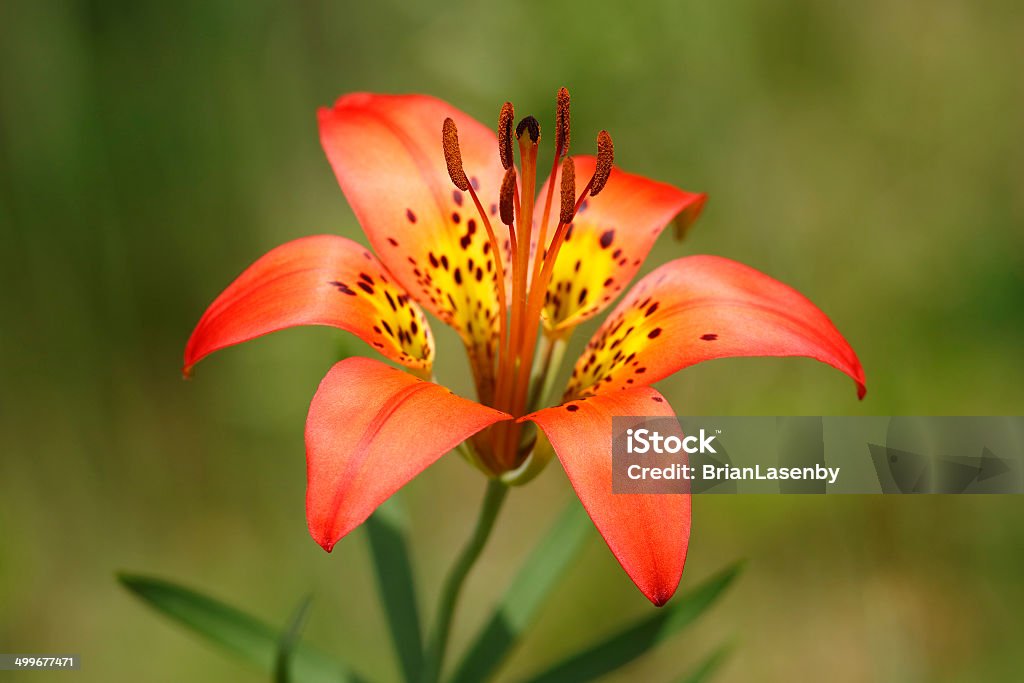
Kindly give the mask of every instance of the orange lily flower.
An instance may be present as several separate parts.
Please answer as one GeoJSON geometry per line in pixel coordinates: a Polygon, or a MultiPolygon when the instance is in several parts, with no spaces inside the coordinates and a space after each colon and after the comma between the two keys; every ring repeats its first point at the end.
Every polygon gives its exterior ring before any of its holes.
{"type": "Polygon", "coordinates": [[[602,130],[595,157],[570,157],[569,96],[559,91],[552,177],[537,191],[538,123],[528,116],[513,129],[512,105],[502,107],[497,133],[442,101],[427,96],[347,95],[319,113],[321,141],[341,187],[375,251],[339,236],[323,235],[295,240],[270,251],[245,271],[207,308],[185,350],[185,371],[213,351],[294,325],[329,325],[352,332],[408,373],[373,359],[352,357],[337,363],[323,379],[311,403],[306,426],[308,523],[313,538],[328,551],[409,480],[456,446],[487,475],[516,485],[530,479],[555,453],[599,532],[631,579],[651,602],[661,606],[673,595],[683,571],[692,521],[689,495],[612,494],[611,423],[613,415],[673,415],[668,402],[650,384],[697,362],[731,356],[806,356],[827,363],[852,377],[863,397],[865,375],[853,350],[823,313],[797,291],[747,266],[716,256],[690,256],[664,264],[629,290],[590,342],[557,406],[545,400],[562,351],[576,326],[606,309],[630,283],[662,230],[674,219],[685,227],[697,218],[707,197],[612,168],[612,139],[602,130]],[[436,348],[424,309],[455,329],[466,346],[478,399],[468,400],[429,380],[436,348]],[[514,164],[513,144],[519,147],[519,167],[514,164]]]}

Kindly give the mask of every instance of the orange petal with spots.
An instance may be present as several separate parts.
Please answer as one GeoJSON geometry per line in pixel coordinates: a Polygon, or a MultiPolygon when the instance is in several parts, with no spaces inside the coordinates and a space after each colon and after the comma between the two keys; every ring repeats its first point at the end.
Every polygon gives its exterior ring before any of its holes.
{"type": "Polygon", "coordinates": [[[497,422],[508,419],[508,415],[455,395],[442,386],[421,380],[375,360],[353,357],[337,363],[323,379],[310,405],[305,434],[307,457],[307,518],[311,536],[329,552],[337,541],[363,522],[382,503],[412,478],[468,437],[497,422]]]}
{"type": "Polygon", "coordinates": [[[652,383],[696,363],[717,358],[751,356],[799,356],[817,359],[849,375],[856,383],[860,399],[865,395],[864,372],[854,351],[825,314],[799,292],[746,265],[720,257],[703,255],[680,258],[659,268],[638,282],[595,334],[575,366],[567,392],[568,396],[582,396],[652,383]]]}
{"type": "Polygon", "coordinates": [[[606,394],[542,410],[524,418],[535,422],[543,430],[564,468],[572,485],[592,520],[620,564],[643,594],[656,605],[661,606],[674,594],[681,577],[686,558],[691,524],[691,503],[689,494],[654,494],[612,493],[612,416],[673,416],[673,409],[657,391],[647,386],[634,389],[606,394]]]}
{"type": "Polygon", "coordinates": [[[343,191],[382,262],[422,305],[459,331],[467,345],[483,353],[493,344],[499,326],[494,256],[479,214],[469,194],[456,189],[449,178],[441,144],[443,120],[450,116],[457,125],[464,168],[478,194],[502,248],[506,248],[508,232],[498,219],[498,195],[503,174],[494,131],[438,99],[419,95],[397,96],[358,93],[341,97],[332,108],[322,108],[319,113],[321,141],[343,191]]]}
{"type": "Polygon", "coordinates": [[[325,325],[344,329],[358,336],[387,357],[423,374],[429,374],[433,358],[433,340],[423,313],[372,254],[359,244],[340,236],[322,235],[298,239],[273,249],[250,266],[212,303],[200,320],[186,346],[184,364],[186,374],[201,359],[214,351],[283,329],[300,325],[325,325]]]}
{"type": "MultiPolygon", "coordinates": [[[[571,328],[605,309],[629,284],[662,231],[677,215],[682,222],[693,223],[702,209],[707,195],[691,193],[614,168],[606,186],[597,196],[586,199],[558,253],[544,307],[545,325],[550,329],[571,328]]],[[[596,158],[588,156],[574,157],[578,185],[585,183],[595,171],[596,158]]],[[[546,184],[539,195],[546,196],[546,184]]],[[[554,182],[560,182],[560,170],[554,182]]]]}

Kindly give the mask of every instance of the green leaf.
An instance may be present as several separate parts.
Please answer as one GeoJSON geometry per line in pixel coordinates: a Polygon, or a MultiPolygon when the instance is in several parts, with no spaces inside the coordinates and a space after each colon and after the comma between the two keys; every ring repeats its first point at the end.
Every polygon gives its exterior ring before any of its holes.
{"type": "MultiPolygon", "coordinates": [[[[122,585],[158,611],[238,657],[271,674],[281,638],[277,631],[267,624],[219,601],[170,582],[150,577],[119,573],[118,578],[122,585]]],[[[291,679],[296,683],[335,683],[341,682],[359,683],[364,680],[341,664],[307,646],[298,644],[291,653],[291,679]]]]}
{"type": "Polygon", "coordinates": [[[692,623],[710,607],[728,586],[739,572],[741,565],[737,563],[713,576],[696,588],[676,598],[666,607],[620,632],[573,655],[540,674],[529,679],[529,683],[580,683],[594,680],[634,660],[692,623]]]}
{"type": "Polygon", "coordinates": [[[413,574],[407,540],[407,518],[398,496],[392,496],[367,520],[366,524],[379,592],[384,608],[394,646],[400,661],[404,679],[410,683],[418,680],[423,666],[423,642],[413,574]]]}
{"type": "Polygon", "coordinates": [[[731,649],[731,646],[722,646],[707,658],[695,669],[677,680],[676,683],[705,683],[718,669],[723,664],[731,649]]]}
{"type": "Polygon", "coordinates": [[[567,507],[545,537],[534,550],[503,597],[496,610],[462,659],[452,679],[452,683],[479,683],[495,673],[518,642],[588,537],[592,526],[579,501],[573,500],[567,507]]]}
{"type": "Polygon", "coordinates": [[[306,621],[311,603],[311,596],[307,596],[300,603],[294,612],[291,621],[279,640],[274,667],[274,677],[275,683],[293,683],[290,673],[292,656],[294,650],[300,639],[301,633],[306,621]]]}

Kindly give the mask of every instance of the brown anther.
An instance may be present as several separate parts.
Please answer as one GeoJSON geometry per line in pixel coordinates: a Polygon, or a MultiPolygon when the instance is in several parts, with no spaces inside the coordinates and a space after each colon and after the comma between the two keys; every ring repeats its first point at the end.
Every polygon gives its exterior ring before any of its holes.
{"type": "Polygon", "coordinates": [[[590,192],[591,196],[596,196],[604,187],[611,173],[614,157],[614,148],[612,138],[606,131],[602,130],[597,137],[597,152],[596,169],[591,183],[592,187],[590,192]]]}
{"type": "Polygon", "coordinates": [[[575,167],[572,157],[566,157],[562,163],[562,167],[560,191],[560,213],[559,222],[566,225],[572,221],[575,213],[575,167]]]}
{"type": "Polygon", "coordinates": [[[447,118],[443,122],[442,137],[442,145],[449,175],[455,186],[462,191],[468,190],[470,186],[469,180],[464,172],[459,144],[457,127],[453,119],[447,118]]]}
{"type": "Polygon", "coordinates": [[[525,132],[529,132],[530,139],[533,144],[537,144],[540,137],[540,127],[538,121],[532,116],[527,116],[520,121],[516,129],[516,136],[520,141],[525,132]]]}
{"type": "Polygon", "coordinates": [[[506,171],[502,182],[499,199],[499,208],[500,218],[503,224],[510,226],[514,223],[514,201],[516,189],[516,171],[514,166],[510,166],[506,171]]]}
{"type": "Polygon", "coordinates": [[[556,119],[555,142],[556,150],[561,150],[561,154],[564,156],[568,154],[570,139],[570,96],[568,91],[564,86],[558,90],[557,98],[556,119]]]}
{"type": "Polygon", "coordinates": [[[498,130],[498,140],[500,157],[503,168],[508,169],[513,165],[514,161],[512,142],[512,136],[514,121],[514,110],[513,105],[509,102],[505,102],[502,107],[499,115],[498,130]]]}

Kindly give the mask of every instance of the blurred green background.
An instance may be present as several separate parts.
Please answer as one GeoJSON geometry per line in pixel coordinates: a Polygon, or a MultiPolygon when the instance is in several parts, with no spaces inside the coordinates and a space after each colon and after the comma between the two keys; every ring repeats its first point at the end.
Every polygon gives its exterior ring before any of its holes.
{"type": "MultiPolygon", "coordinates": [[[[602,127],[612,131],[621,167],[711,195],[709,206],[686,242],[660,241],[645,269],[683,253],[718,253],[749,263],[797,287],[825,309],[859,353],[868,376],[869,396],[859,403],[849,379],[815,362],[796,360],[723,360],[688,370],[660,385],[678,411],[699,414],[1024,414],[1024,143],[1024,5],[1009,1],[625,3],[367,2],[0,2],[0,236],[0,652],[78,652],[84,668],[68,680],[253,681],[257,676],[156,616],[114,584],[118,568],[153,573],[188,583],[281,624],[301,594],[317,596],[307,638],[382,681],[396,677],[361,530],[326,555],[305,528],[303,426],[308,399],[340,349],[363,351],[359,343],[328,329],[290,331],[214,356],[186,383],[178,372],[185,340],[207,304],[246,265],[279,242],[322,231],[363,239],[319,147],[314,111],[347,91],[427,92],[490,122],[505,98],[549,123],[558,85],[571,88],[577,151],[602,127]]],[[[1012,497],[775,497],[697,497],[685,588],[737,558],[749,558],[747,572],[702,624],[612,680],[670,680],[725,639],[737,645],[718,681],[998,681],[1019,679],[1024,635],[1024,500],[1012,497]]],[[[506,672],[521,675],[650,609],[596,535],[506,672]]],[[[449,456],[407,487],[420,585],[429,612],[443,572],[470,529],[484,481],[460,460],[449,456]]],[[[465,643],[523,555],[572,494],[560,469],[553,465],[536,483],[511,495],[494,539],[469,583],[454,635],[455,648],[465,643]]],[[[441,378],[470,390],[452,335],[441,333],[441,378]]]]}

